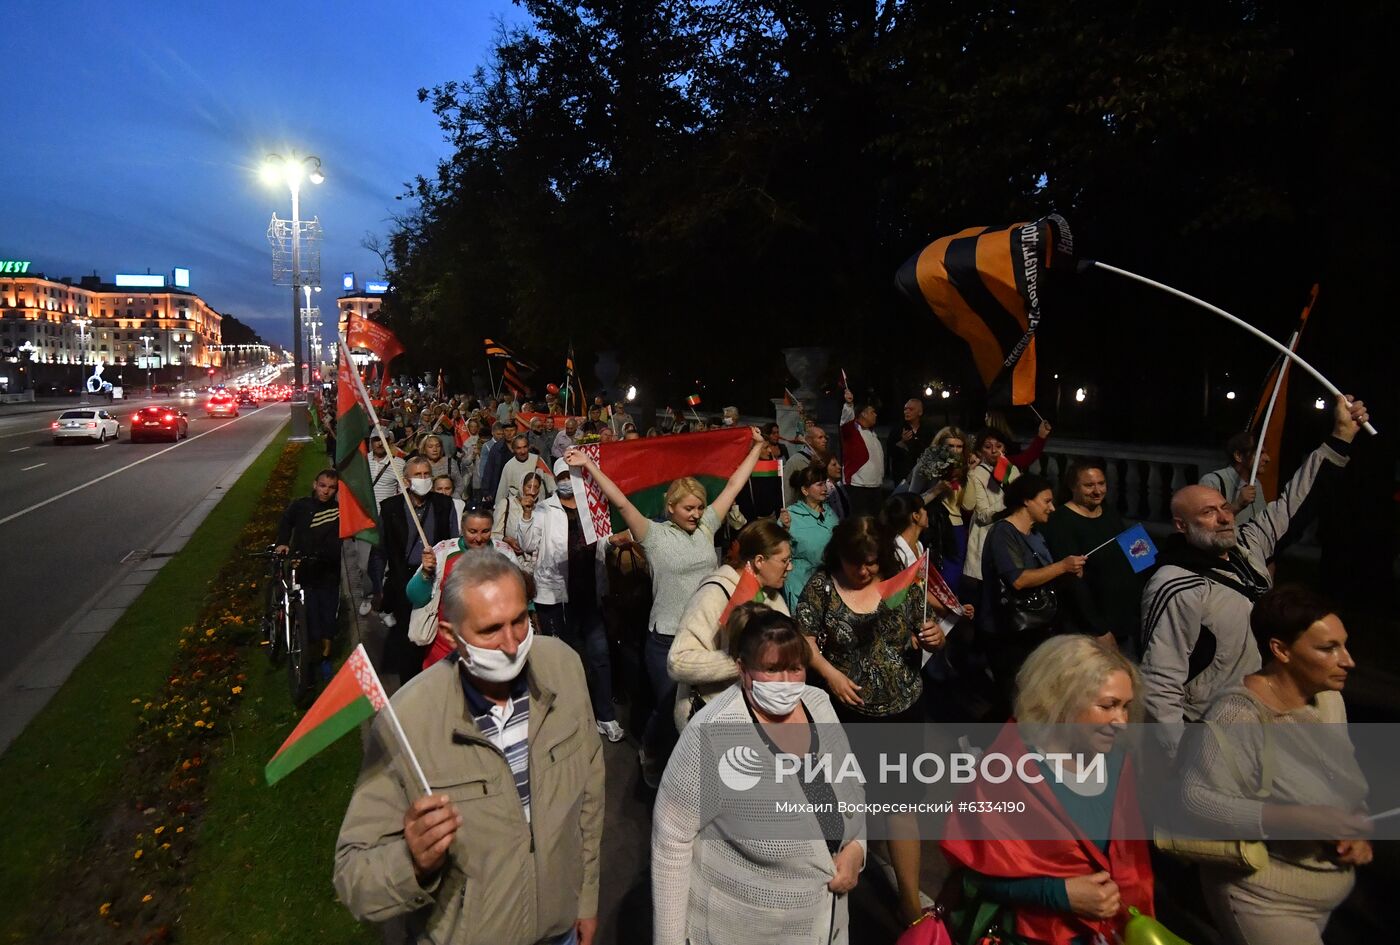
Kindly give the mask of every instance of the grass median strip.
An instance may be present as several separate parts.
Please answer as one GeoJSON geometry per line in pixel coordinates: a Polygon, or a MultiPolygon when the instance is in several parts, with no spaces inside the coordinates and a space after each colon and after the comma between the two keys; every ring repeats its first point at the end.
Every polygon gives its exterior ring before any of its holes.
{"type": "MultiPolygon", "coordinates": [[[[349,734],[322,752],[312,762],[269,789],[262,770],[295,725],[300,715],[290,705],[284,671],[272,669],[260,653],[251,655],[242,702],[232,720],[233,737],[211,775],[205,815],[193,858],[182,937],[196,943],[295,943],[299,945],[376,943],[380,936],[372,929],[358,925],[335,899],[330,882],[336,836],[357,775],[361,757],[361,739],[349,734]]],[[[325,465],[324,456],[313,448],[303,451],[293,495],[308,494],[314,474],[325,465]]]]}

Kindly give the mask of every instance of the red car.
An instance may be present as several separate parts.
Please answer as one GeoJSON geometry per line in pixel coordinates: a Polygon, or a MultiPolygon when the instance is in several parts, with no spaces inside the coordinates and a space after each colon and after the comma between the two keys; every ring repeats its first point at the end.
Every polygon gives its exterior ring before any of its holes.
{"type": "Polygon", "coordinates": [[[131,419],[129,438],[132,443],[154,439],[168,439],[173,442],[188,437],[188,422],[187,415],[170,407],[148,406],[135,413],[131,419]]]}
{"type": "Polygon", "coordinates": [[[225,391],[221,391],[212,395],[206,404],[206,415],[210,417],[239,417],[238,403],[234,395],[225,391]]]}

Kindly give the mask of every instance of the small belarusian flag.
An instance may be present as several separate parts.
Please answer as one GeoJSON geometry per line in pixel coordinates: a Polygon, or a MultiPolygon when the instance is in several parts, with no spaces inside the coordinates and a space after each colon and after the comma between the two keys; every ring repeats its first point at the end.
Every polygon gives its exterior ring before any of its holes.
{"type": "Polygon", "coordinates": [[[761,460],[756,463],[750,478],[781,478],[782,472],[782,462],[779,458],[770,460],[761,460]]]}
{"type": "Polygon", "coordinates": [[[687,399],[687,404],[692,407],[700,406],[701,402],[701,399],[698,393],[690,395],[687,399]]]}
{"type": "MultiPolygon", "coordinates": [[[[358,646],[265,767],[265,777],[268,784],[273,785],[333,742],[388,706],[388,698],[362,644],[358,646]]],[[[409,754],[416,769],[418,764],[410,749],[409,754]]]]}
{"type": "Polygon", "coordinates": [[[924,555],[898,574],[880,583],[878,587],[881,605],[893,610],[902,606],[911,587],[917,584],[923,578],[927,555],[924,555]]]}
{"type": "Polygon", "coordinates": [[[1011,468],[1011,462],[1004,456],[999,456],[993,470],[992,477],[993,481],[1000,484],[1005,482],[1011,468]]]}
{"type": "Polygon", "coordinates": [[[753,570],[746,565],[741,571],[736,587],[719,619],[719,629],[723,629],[734,610],[740,605],[752,602],[762,602],[764,598],[763,590],[753,570]]]}

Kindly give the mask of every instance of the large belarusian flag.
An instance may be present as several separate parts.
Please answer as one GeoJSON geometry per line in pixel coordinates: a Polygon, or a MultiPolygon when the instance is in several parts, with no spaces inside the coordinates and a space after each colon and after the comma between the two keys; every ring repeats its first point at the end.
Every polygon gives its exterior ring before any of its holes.
{"type": "MultiPolygon", "coordinates": [[[[671,482],[678,478],[695,477],[707,493],[707,501],[714,501],[748,453],[753,441],[750,427],[737,427],[704,432],[589,445],[582,447],[643,515],[658,521],[666,516],[664,496],[671,482]]],[[[588,544],[626,527],[621,515],[612,509],[595,482],[585,473],[583,479],[589,515],[580,517],[588,544]]]]}
{"type": "Polygon", "coordinates": [[[340,479],[338,498],[340,517],[340,538],[354,537],[378,546],[377,514],[365,443],[370,430],[369,414],[356,396],[356,381],[351,374],[354,369],[348,358],[342,357],[339,365],[337,383],[337,411],[336,466],[340,479]]]}
{"type": "Polygon", "coordinates": [[[270,786],[274,784],[336,740],[385,707],[387,697],[362,644],[358,646],[265,767],[265,779],[270,786]]]}
{"type": "Polygon", "coordinates": [[[882,605],[890,609],[897,609],[903,605],[910,588],[917,584],[923,577],[927,555],[920,558],[898,574],[880,583],[878,587],[882,605]]]}

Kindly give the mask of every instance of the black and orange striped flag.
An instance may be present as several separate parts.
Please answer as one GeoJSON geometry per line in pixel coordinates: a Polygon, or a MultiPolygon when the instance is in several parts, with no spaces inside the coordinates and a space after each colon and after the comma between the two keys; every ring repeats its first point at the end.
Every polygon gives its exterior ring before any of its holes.
{"type": "Polygon", "coordinates": [[[486,357],[512,358],[514,355],[512,351],[503,345],[497,343],[489,338],[484,338],[484,345],[486,357]]]}
{"type": "Polygon", "coordinates": [[[1001,389],[992,387],[1005,372],[1010,371],[1010,403],[1021,405],[1035,401],[1035,333],[1040,322],[1046,270],[1066,268],[1073,263],[1073,241],[1068,223],[1056,213],[1037,221],[1002,227],[975,227],[938,239],[905,263],[896,273],[896,283],[908,297],[926,303],[948,328],[968,343],[981,378],[994,399],[1000,399],[1001,389]]]}

